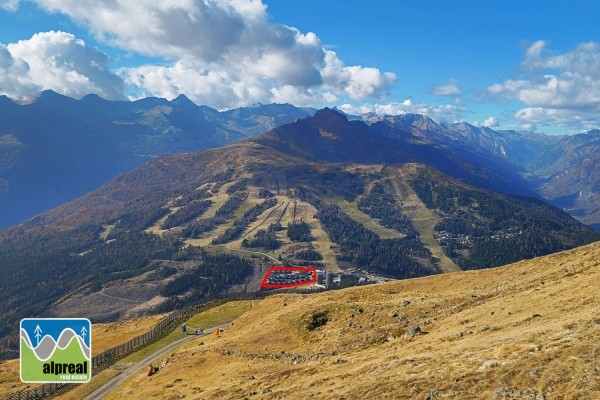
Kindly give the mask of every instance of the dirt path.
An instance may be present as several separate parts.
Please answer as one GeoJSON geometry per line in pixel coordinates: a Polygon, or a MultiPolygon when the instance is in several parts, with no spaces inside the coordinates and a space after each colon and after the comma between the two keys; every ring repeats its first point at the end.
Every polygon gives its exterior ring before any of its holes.
{"type": "MultiPolygon", "coordinates": [[[[95,391],[84,398],[84,400],[92,400],[101,399],[113,390],[123,381],[143,369],[154,360],[163,356],[171,351],[175,348],[195,338],[215,333],[217,326],[205,329],[203,335],[188,335],[159,349],[150,355],[123,370],[117,375],[95,391]]],[[[229,324],[218,325],[220,329],[226,329],[231,325],[229,324]]]]}
{"type": "Polygon", "coordinates": [[[104,293],[104,289],[101,291],[97,293],[100,295],[109,298],[127,302],[139,303],[143,303],[145,301],[132,300],[114,296],[104,293]]]}
{"type": "Polygon", "coordinates": [[[246,250],[240,249],[235,249],[228,246],[225,246],[226,249],[230,251],[240,252],[245,253],[259,255],[267,257],[277,264],[281,264],[283,263],[276,258],[266,253],[255,251],[246,250]]]}

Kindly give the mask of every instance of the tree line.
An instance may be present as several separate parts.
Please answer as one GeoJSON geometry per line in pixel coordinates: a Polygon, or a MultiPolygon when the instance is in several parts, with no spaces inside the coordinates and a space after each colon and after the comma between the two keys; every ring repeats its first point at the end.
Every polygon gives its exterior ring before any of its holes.
{"type": "Polygon", "coordinates": [[[425,267],[418,262],[416,258],[431,258],[430,252],[422,244],[417,237],[397,239],[381,239],[377,235],[349,217],[337,205],[325,203],[307,189],[299,189],[299,195],[302,200],[309,202],[318,210],[316,216],[319,220],[332,241],[340,247],[336,251],[336,256],[339,260],[350,262],[357,268],[366,270],[370,272],[397,278],[407,278],[427,275],[439,272],[435,269],[425,267]]]}
{"type": "Polygon", "coordinates": [[[449,240],[441,242],[445,252],[451,258],[463,269],[474,269],[494,267],[575,247],[600,239],[600,233],[593,231],[573,218],[565,212],[537,199],[506,195],[482,189],[473,189],[458,185],[437,182],[427,174],[422,174],[408,181],[426,207],[435,210],[441,220],[433,227],[437,231],[456,236],[461,235],[461,241],[449,240]]]}
{"type": "Polygon", "coordinates": [[[214,245],[226,243],[239,238],[247,226],[258,218],[264,211],[277,205],[277,198],[270,198],[248,209],[241,218],[236,220],[230,228],[216,238],[212,240],[212,244],[214,245]]]}
{"type": "Polygon", "coordinates": [[[197,265],[188,272],[178,276],[167,284],[161,291],[161,295],[170,298],[161,308],[162,311],[168,311],[190,305],[219,293],[227,286],[239,282],[252,273],[252,266],[246,259],[229,254],[205,254],[197,265]]]}
{"type": "Polygon", "coordinates": [[[358,203],[358,209],[373,218],[379,220],[382,226],[393,229],[408,236],[415,237],[419,234],[413,226],[411,221],[406,216],[402,214],[402,210],[401,205],[395,194],[392,184],[388,179],[382,181],[378,181],[373,184],[368,195],[363,197],[358,203]]]}
{"type": "Polygon", "coordinates": [[[203,233],[212,231],[219,225],[225,223],[227,219],[231,218],[237,209],[241,206],[248,196],[248,190],[243,190],[230,195],[227,199],[216,212],[214,217],[196,219],[185,225],[181,233],[182,236],[188,238],[195,238],[200,237],[203,233]]]}

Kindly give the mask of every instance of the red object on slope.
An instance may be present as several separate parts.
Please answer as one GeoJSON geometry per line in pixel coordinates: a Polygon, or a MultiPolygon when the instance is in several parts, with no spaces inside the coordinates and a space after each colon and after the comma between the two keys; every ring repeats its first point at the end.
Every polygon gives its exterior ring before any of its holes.
{"type": "Polygon", "coordinates": [[[263,279],[260,286],[265,289],[286,288],[294,287],[316,283],[317,281],[317,272],[316,268],[308,267],[273,266],[271,266],[263,279]]]}

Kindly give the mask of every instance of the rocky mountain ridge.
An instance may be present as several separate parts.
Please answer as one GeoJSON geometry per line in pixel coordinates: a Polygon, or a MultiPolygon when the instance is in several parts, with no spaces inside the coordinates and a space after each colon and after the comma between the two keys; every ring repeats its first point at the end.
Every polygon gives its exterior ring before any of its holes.
{"type": "Polygon", "coordinates": [[[21,105],[4,96],[0,96],[0,227],[14,225],[84,194],[123,173],[131,170],[160,155],[189,152],[222,146],[248,138],[288,122],[311,115],[315,111],[284,104],[262,105],[221,112],[206,106],[198,106],[182,95],[171,101],[157,98],[147,98],[136,101],[108,101],[96,95],[89,95],[77,100],[46,90],[33,103],[21,105]]]}
{"type": "MultiPolygon", "coordinates": [[[[21,106],[3,95],[0,100],[0,227],[10,226],[86,193],[120,174],[128,171],[160,155],[186,152],[218,147],[254,136],[279,126],[314,114],[314,109],[300,108],[287,104],[258,105],[225,111],[218,111],[206,106],[198,106],[184,96],[171,100],[149,98],[133,101],[107,101],[94,94],[75,100],[47,90],[33,103],[21,106]]],[[[600,225],[600,201],[598,188],[595,131],[572,136],[551,136],[529,132],[506,131],[473,126],[466,123],[438,124],[426,116],[415,114],[392,116],[367,115],[350,117],[375,125],[382,125],[381,132],[388,130],[398,139],[431,144],[430,149],[440,148],[449,153],[469,154],[484,163],[504,163],[504,169],[525,178],[530,189],[593,227],[600,225]]]]}

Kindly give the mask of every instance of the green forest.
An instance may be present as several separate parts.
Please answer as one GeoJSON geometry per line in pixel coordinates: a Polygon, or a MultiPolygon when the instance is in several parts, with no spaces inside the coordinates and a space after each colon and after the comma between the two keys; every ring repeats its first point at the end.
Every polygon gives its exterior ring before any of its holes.
{"type": "Polygon", "coordinates": [[[381,239],[377,235],[349,217],[336,205],[325,203],[308,190],[301,189],[298,194],[302,200],[310,202],[318,211],[316,216],[320,221],[332,241],[340,247],[335,254],[339,260],[351,263],[354,268],[361,269],[374,273],[401,279],[429,275],[440,271],[425,267],[417,261],[417,258],[430,258],[430,253],[422,244],[417,237],[408,237],[401,239],[381,239]]]}
{"type": "Polygon", "coordinates": [[[374,182],[372,187],[368,195],[362,198],[358,203],[358,208],[371,217],[379,220],[384,227],[395,229],[399,232],[411,237],[416,237],[418,234],[414,228],[411,221],[407,217],[402,214],[402,208],[400,202],[396,197],[392,183],[388,180],[374,182]]]}
{"type": "Polygon", "coordinates": [[[21,240],[14,243],[5,239],[0,246],[0,256],[3,261],[3,289],[0,293],[0,347],[16,344],[16,323],[22,318],[36,316],[47,316],[49,306],[67,293],[80,290],[91,292],[99,290],[108,282],[140,275],[155,268],[154,260],[169,260],[180,256],[181,241],[170,236],[161,237],[136,231],[113,229],[106,241],[98,239],[103,227],[90,225],[72,229],[58,228],[48,228],[46,232],[20,233],[29,237],[28,241],[21,240]]]}
{"type": "Polygon", "coordinates": [[[173,280],[166,284],[162,290],[160,295],[170,298],[160,307],[160,311],[169,311],[197,303],[218,294],[227,286],[239,282],[244,278],[250,275],[252,271],[252,267],[250,263],[243,258],[228,254],[205,254],[198,265],[187,272],[178,276],[173,280]]]}
{"type": "Polygon", "coordinates": [[[427,208],[435,210],[440,217],[440,221],[433,229],[447,237],[440,242],[446,254],[450,257],[463,269],[478,269],[498,266],[524,259],[545,255],[600,240],[600,233],[591,230],[561,210],[536,199],[509,196],[481,189],[471,189],[455,184],[442,184],[426,175],[420,175],[411,180],[410,184],[427,208]]]}

